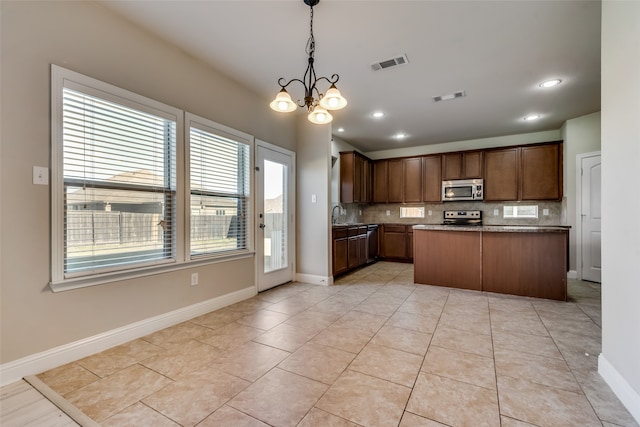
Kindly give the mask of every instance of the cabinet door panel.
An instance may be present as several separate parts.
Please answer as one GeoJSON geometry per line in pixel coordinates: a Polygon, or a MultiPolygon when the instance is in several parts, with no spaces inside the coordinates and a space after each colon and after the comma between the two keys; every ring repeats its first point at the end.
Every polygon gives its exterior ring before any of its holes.
{"type": "Polygon", "coordinates": [[[403,188],[404,192],[403,197],[403,201],[407,203],[416,202],[422,202],[422,160],[419,156],[415,158],[409,158],[403,159],[403,179],[404,183],[403,188]]]}
{"type": "Polygon", "coordinates": [[[403,159],[390,159],[388,162],[388,202],[393,203],[401,203],[403,200],[403,159]]]}
{"type": "Polygon", "coordinates": [[[422,187],[423,189],[423,202],[441,202],[441,183],[442,179],[441,174],[441,156],[436,155],[434,156],[426,156],[422,158],[423,166],[422,165],[423,177],[422,187]]]}
{"type": "Polygon", "coordinates": [[[521,147],[521,175],[520,188],[521,200],[559,200],[562,196],[562,185],[560,177],[560,144],[551,144],[549,145],[521,147]]]}
{"type": "Polygon", "coordinates": [[[333,275],[341,274],[348,270],[348,238],[343,238],[339,239],[333,239],[333,275]]]}
{"type": "Polygon", "coordinates": [[[353,153],[340,153],[340,175],[339,179],[340,185],[340,199],[341,203],[353,203],[354,189],[354,169],[355,157],[353,153]]]}
{"type": "Polygon", "coordinates": [[[358,245],[358,236],[348,237],[348,268],[351,269],[356,268],[359,264],[358,265],[359,260],[358,245]]]}
{"type": "Polygon", "coordinates": [[[353,201],[357,203],[363,201],[362,189],[362,183],[363,167],[364,159],[358,155],[354,156],[353,181],[353,201]]]}
{"type": "Polygon", "coordinates": [[[509,149],[488,151],[485,153],[484,188],[484,201],[513,201],[518,200],[519,147],[509,149]]]}
{"type": "Polygon", "coordinates": [[[388,185],[387,181],[388,173],[388,160],[382,160],[380,161],[375,161],[373,164],[373,192],[372,197],[374,203],[386,203],[388,199],[388,185]]]}
{"type": "Polygon", "coordinates": [[[471,152],[463,153],[463,179],[468,179],[483,178],[483,152],[479,151],[471,152]]]}
{"type": "Polygon", "coordinates": [[[462,179],[462,153],[449,153],[442,155],[442,179],[445,180],[462,179]]]}

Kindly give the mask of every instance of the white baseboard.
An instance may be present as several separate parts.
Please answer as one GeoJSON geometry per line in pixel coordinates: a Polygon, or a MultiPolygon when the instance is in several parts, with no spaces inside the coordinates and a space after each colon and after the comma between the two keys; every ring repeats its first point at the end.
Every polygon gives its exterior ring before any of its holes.
{"type": "Polygon", "coordinates": [[[634,419],[640,424],[640,394],[636,392],[620,374],[610,362],[605,358],[603,354],[600,354],[598,358],[598,372],[629,412],[634,419]]]}
{"type": "Polygon", "coordinates": [[[578,278],[578,274],[576,270],[569,270],[567,273],[567,278],[570,279],[576,279],[578,278]]]}
{"type": "Polygon", "coordinates": [[[296,281],[299,282],[326,286],[333,283],[333,278],[330,276],[324,276],[296,273],[295,278],[296,281]]]}
{"type": "Polygon", "coordinates": [[[127,342],[147,335],[154,332],[246,299],[256,295],[256,288],[252,286],[218,297],[175,310],[77,341],[57,347],[0,365],[0,386],[6,385],[19,380],[28,375],[34,375],[127,342]]]}

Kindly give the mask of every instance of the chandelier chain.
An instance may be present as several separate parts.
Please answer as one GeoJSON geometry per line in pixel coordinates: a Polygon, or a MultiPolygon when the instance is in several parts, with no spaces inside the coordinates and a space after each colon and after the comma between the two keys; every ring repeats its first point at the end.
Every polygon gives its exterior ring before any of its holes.
{"type": "Polygon", "coordinates": [[[313,19],[314,13],[312,5],[310,8],[310,36],[307,43],[306,52],[309,56],[313,57],[314,56],[315,48],[315,40],[313,32],[313,19]]]}

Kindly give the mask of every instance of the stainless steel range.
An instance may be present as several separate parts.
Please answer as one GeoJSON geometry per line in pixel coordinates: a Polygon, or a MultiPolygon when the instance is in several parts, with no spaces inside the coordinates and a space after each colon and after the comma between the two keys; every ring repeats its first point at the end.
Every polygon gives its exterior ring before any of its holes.
{"type": "Polygon", "coordinates": [[[444,211],[444,218],[443,225],[473,226],[482,226],[482,211],[478,210],[458,210],[456,211],[444,211]]]}

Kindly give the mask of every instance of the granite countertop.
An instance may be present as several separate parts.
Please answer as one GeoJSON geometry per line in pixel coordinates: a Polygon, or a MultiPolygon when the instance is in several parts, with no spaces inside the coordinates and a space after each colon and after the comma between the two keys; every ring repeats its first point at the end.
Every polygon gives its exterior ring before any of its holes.
{"type": "Polygon", "coordinates": [[[559,225],[553,226],[547,226],[543,225],[537,226],[500,225],[467,226],[447,225],[437,225],[413,225],[414,230],[430,230],[451,231],[500,232],[526,232],[530,233],[541,232],[566,232],[572,227],[559,225]]]}

